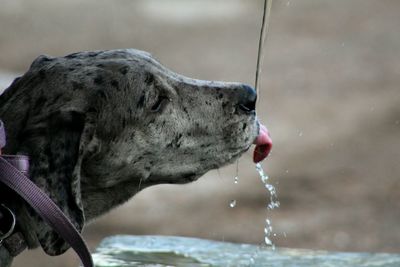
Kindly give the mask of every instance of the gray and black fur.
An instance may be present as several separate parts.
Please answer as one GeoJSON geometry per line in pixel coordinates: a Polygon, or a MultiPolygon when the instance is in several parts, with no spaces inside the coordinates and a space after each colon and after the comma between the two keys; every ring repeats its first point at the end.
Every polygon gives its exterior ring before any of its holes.
{"type": "MultiPolygon", "coordinates": [[[[251,87],[241,84],[195,80],[177,74],[167,69],[145,52],[128,49],[107,51],[82,52],[56,58],[41,56],[34,61],[26,74],[16,80],[0,97],[0,117],[5,123],[8,139],[5,154],[29,154],[31,161],[30,178],[52,198],[80,230],[89,221],[127,200],[141,190],[149,186],[164,183],[185,183],[193,181],[208,171],[232,162],[250,147],[257,135],[259,126],[255,114],[256,93],[251,87]]],[[[30,248],[40,245],[49,255],[58,255],[68,250],[68,245],[15,195],[4,201],[17,212],[19,225],[30,248]]]]}

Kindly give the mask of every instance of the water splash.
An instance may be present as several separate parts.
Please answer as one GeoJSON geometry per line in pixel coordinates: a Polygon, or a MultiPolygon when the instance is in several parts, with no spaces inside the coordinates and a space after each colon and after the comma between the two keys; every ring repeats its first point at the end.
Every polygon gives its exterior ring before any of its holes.
{"type": "Polygon", "coordinates": [[[235,201],[237,200],[231,200],[229,205],[232,209],[233,208],[235,207],[237,202],[235,201]]]}
{"type": "Polygon", "coordinates": [[[268,183],[269,176],[265,174],[265,173],[260,163],[257,163],[256,165],[256,169],[260,176],[261,180],[263,183],[265,187],[269,192],[269,200],[270,200],[267,206],[268,209],[271,210],[280,206],[280,202],[278,200],[277,193],[275,187],[271,184],[268,183]]]}
{"type": "MultiPolygon", "coordinates": [[[[267,208],[268,210],[272,210],[279,207],[280,203],[277,198],[277,193],[275,187],[271,184],[268,183],[268,179],[269,179],[268,175],[266,175],[260,163],[256,163],[256,169],[260,176],[262,182],[269,193],[269,203],[267,204],[267,208]]],[[[270,219],[267,218],[265,222],[264,233],[265,234],[264,241],[266,245],[271,247],[274,251],[275,247],[275,246],[271,239],[271,236],[275,236],[277,235],[273,233],[273,230],[272,225],[270,219]]]]}
{"type": "Polygon", "coordinates": [[[275,245],[273,243],[271,239],[271,236],[273,232],[273,228],[272,227],[271,222],[267,217],[264,229],[265,237],[264,236],[264,241],[267,246],[272,246],[270,247],[274,250],[275,249],[275,245]]]}

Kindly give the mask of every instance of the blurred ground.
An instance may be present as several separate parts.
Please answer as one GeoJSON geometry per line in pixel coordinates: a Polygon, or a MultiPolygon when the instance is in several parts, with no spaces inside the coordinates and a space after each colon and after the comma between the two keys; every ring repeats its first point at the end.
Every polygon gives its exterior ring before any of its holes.
{"type": "MultiPolygon", "coordinates": [[[[128,203],[110,213],[86,228],[85,236],[92,248],[105,236],[113,234],[159,234],[192,236],[239,242],[262,243],[265,217],[270,217],[277,236],[274,241],[279,246],[350,251],[400,252],[400,101],[400,33],[400,2],[395,0],[334,0],[274,0],[261,82],[261,96],[258,105],[259,118],[270,128],[275,145],[271,157],[263,164],[277,188],[282,207],[272,212],[266,212],[267,194],[255,172],[250,153],[242,157],[239,168],[239,183],[234,185],[235,167],[231,166],[212,172],[193,184],[176,186],[159,186],[145,190],[128,203]],[[229,208],[229,202],[233,199],[237,200],[237,207],[229,208]]],[[[138,1],[116,0],[57,1],[49,0],[0,0],[0,69],[4,70],[3,84],[10,80],[8,73],[23,73],[37,55],[46,54],[55,56],[77,51],[131,47],[149,51],[165,65],[179,73],[196,78],[212,80],[242,81],[253,85],[262,1],[228,0],[224,1],[146,0],[138,1]]],[[[58,258],[45,257],[40,250],[26,252],[17,259],[14,266],[77,266],[77,260],[71,251],[58,258]]]]}

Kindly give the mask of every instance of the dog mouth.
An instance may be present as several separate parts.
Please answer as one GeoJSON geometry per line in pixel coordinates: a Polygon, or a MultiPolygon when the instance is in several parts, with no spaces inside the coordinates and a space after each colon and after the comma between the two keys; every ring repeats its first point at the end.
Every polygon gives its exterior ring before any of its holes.
{"type": "Polygon", "coordinates": [[[265,159],[269,154],[272,148],[272,140],[269,133],[268,129],[262,124],[260,122],[259,127],[259,131],[258,135],[254,141],[255,142],[252,143],[256,145],[253,153],[253,161],[254,163],[258,163],[265,159]]]}

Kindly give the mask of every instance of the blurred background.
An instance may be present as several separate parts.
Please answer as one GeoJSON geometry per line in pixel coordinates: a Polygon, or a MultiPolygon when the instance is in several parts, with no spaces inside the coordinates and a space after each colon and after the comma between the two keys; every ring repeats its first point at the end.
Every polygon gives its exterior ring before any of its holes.
{"type": "MultiPolygon", "coordinates": [[[[187,185],[161,185],[146,189],[124,205],[102,217],[85,229],[84,236],[93,250],[104,236],[116,234],[181,235],[236,242],[263,243],[265,219],[270,217],[276,236],[273,240],[277,246],[288,247],[345,251],[400,252],[400,16],[400,1],[392,0],[292,0],[274,0],[271,14],[270,29],[265,49],[258,114],[262,122],[268,126],[274,141],[273,153],[262,165],[277,189],[281,208],[267,212],[268,194],[260,180],[251,159],[251,152],[246,153],[239,161],[239,183],[234,183],[235,165],[210,172],[198,181],[187,185]],[[236,199],[236,206],[232,209],[228,203],[236,199]]],[[[166,66],[179,73],[195,78],[210,80],[236,81],[254,84],[255,68],[263,2],[240,0],[111,0],[59,1],[51,0],[0,0],[0,88],[5,89],[14,77],[26,71],[33,60],[40,54],[59,56],[82,50],[133,48],[149,51],[166,66]]],[[[71,251],[59,257],[49,258],[40,249],[25,252],[15,260],[14,266],[77,266],[78,260],[71,251]]]]}

